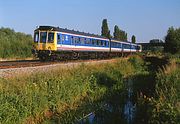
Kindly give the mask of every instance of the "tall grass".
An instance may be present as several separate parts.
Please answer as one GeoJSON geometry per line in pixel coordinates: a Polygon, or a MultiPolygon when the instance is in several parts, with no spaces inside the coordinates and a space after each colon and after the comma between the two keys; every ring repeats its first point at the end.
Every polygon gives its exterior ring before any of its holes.
{"type": "Polygon", "coordinates": [[[123,77],[134,73],[135,70],[130,62],[126,60],[115,60],[111,63],[107,63],[90,65],[83,65],[69,69],[58,69],[53,71],[41,73],[36,73],[30,76],[25,76],[24,78],[0,79],[0,122],[4,124],[23,123],[31,123],[50,122],[55,121],[58,123],[71,123],[76,121],[82,117],[86,114],[96,109],[101,103],[105,99],[107,99],[115,92],[123,90],[124,86],[122,81],[123,77]]]}
{"type": "Polygon", "coordinates": [[[169,59],[169,64],[164,66],[164,68],[154,70],[154,71],[150,70],[150,74],[149,72],[135,76],[135,83],[134,81],[135,93],[136,91],[138,95],[137,104],[137,108],[136,123],[140,123],[159,124],[178,124],[180,121],[180,89],[180,70],[179,65],[177,59],[169,59]]]}
{"type": "Polygon", "coordinates": [[[174,62],[172,63],[164,68],[164,69],[159,71],[157,74],[156,85],[155,89],[157,98],[156,96],[151,102],[152,106],[152,110],[150,112],[150,120],[149,122],[154,124],[155,123],[165,123],[170,124],[168,123],[175,124],[176,124],[180,122],[180,69],[178,65],[177,66],[174,62]]]}

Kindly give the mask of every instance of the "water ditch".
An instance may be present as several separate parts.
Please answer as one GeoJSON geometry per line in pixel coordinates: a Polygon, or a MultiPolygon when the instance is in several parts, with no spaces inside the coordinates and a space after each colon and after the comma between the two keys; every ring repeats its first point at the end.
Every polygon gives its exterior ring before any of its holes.
{"type": "Polygon", "coordinates": [[[133,100],[133,80],[130,78],[126,79],[124,79],[125,90],[120,94],[115,96],[114,97],[113,95],[111,100],[106,102],[107,103],[102,103],[101,107],[96,111],[92,112],[85,116],[83,117],[85,118],[80,119],[78,123],[76,124],[114,124],[118,123],[127,124],[133,124],[133,122],[135,115],[136,109],[136,105],[134,101],[133,100]],[[118,98],[119,96],[119,100],[118,98]]]}

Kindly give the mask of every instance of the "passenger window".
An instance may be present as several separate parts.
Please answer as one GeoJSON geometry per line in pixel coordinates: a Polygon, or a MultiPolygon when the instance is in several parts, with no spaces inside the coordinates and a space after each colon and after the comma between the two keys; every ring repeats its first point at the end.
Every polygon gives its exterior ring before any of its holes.
{"type": "Polygon", "coordinates": [[[102,47],[103,45],[103,41],[100,41],[101,45],[102,47]]]}
{"type": "Polygon", "coordinates": [[[64,42],[65,38],[65,35],[62,35],[61,41],[64,42]]]}
{"type": "Polygon", "coordinates": [[[95,41],[96,40],[92,39],[92,45],[95,45],[95,41]]]}
{"type": "Polygon", "coordinates": [[[106,46],[106,40],[104,43],[104,46],[106,46]]]}
{"type": "Polygon", "coordinates": [[[79,44],[80,42],[80,38],[76,37],[74,37],[75,43],[75,44],[79,44]]]}
{"type": "Polygon", "coordinates": [[[98,45],[98,40],[95,40],[97,47],[98,45]]]}
{"type": "Polygon", "coordinates": [[[71,44],[74,44],[74,39],[72,35],[71,40],[71,44]]]}
{"type": "Polygon", "coordinates": [[[84,44],[84,38],[80,38],[81,45],[82,44],[84,44]]]}
{"type": "Polygon", "coordinates": [[[79,38],[77,38],[77,44],[81,44],[81,39],[79,38]]]}
{"type": "Polygon", "coordinates": [[[85,44],[90,44],[90,39],[86,39],[85,42],[85,44]]]}

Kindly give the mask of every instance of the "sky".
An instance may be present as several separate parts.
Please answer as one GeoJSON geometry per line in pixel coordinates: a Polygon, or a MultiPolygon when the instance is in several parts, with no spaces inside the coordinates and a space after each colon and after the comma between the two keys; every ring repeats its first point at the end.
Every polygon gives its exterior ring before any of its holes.
{"type": "Polygon", "coordinates": [[[164,38],[167,33],[168,28],[172,26],[176,28],[180,27],[180,0],[0,0],[0,27],[7,27],[19,32],[23,32],[28,34],[32,34],[35,28],[40,25],[47,25],[54,26],[76,30],[86,32],[97,34],[101,34],[101,27],[103,19],[107,19],[110,31],[113,36],[113,34],[115,25],[118,25],[120,29],[125,30],[128,34],[128,40],[131,40],[131,36],[134,35],[136,36],[136,42],[148,42],[152,39],[160,39],[164,40],[164,38]]]}

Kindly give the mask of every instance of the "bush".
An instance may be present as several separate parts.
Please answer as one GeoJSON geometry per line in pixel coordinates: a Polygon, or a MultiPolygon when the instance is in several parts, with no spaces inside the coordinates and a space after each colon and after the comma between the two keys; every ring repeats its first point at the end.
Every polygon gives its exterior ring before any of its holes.
{"type": "Polygon", "coordinates": [[[162,70],[158,73],[157,74],[157,82],[155,90],[156,90],[156,94],[158,97],[154,99],[153,104],[153,108],[151,112],[152,116],[150,117],[152,117],[150,122],[153,123],[157,122],[158,121],[162,123],[167,123],[167,124],[171,123],[172,124],[178,124],[176,123],[180,122],[180,103],[179,105],[180,97],[180,70],[176,64],[174,63],[170,63],[172,64],[168,66],[163,70],[162,70]]]}
{"type": "Polygon", "coordinates": [[[167,33],[167,36],[165,38],[165,51],[168,52],[173,53],[171,54],[180,53],[180,28],[175,29],[172,27],[170,27],[167,33]]]}
{"type": "Polygon", "coordinates": [[[143,119],[146,120],[145,122],[151,124],[176,124],[180,122],[180,102],[179,104],[180,98],[180,68],[177,67],[179,67],[176,63],[175,61],[172,61],[170,65],[168,65],[163,69],[160,70],[156,75],[156,79],[155,83],[154,91],[151,90],[151,95],[143,94],[142,93],[140,97],[138,100],[138,115],[143,117],[144,118],[141,120],[143,123],[143,119]]]}
{"type": "Polygon", "coordinates": [[[14,30],[7,28],[1,28],[0,31],[0,58],[21,58],[30,57],[31,55],[31,51],[33,40],[31,35],[23,34],[25,33],[15,32],[14,30]]]}
{"type": "Polygon", "coordinates": [[[140,72],[144,70],[145,69],[145,65],[144,67],[145,64],[144,61],[141,57],[137,56],[131,56],[128,60],[134,67],[138,73],[139,72],[140,72]]]}

